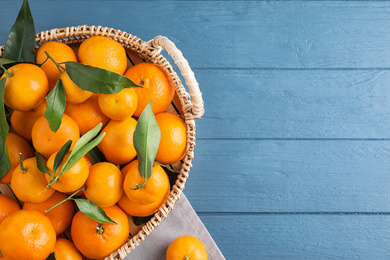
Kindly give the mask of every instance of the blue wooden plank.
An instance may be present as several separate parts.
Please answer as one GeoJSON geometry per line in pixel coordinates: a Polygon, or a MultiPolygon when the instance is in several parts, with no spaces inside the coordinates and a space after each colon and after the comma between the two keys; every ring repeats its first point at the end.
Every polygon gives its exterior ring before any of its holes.
{"type": "Polygon", "coordinates": [[[308,215],[260,215],[252,214],[248,215],[200,214],[201,219],[227,259],[231,260],[252,259],[388,259],[390,254],[389,242],[390,238],[390,215],[324,215],[320,214],[308,215]]]}
{"type": "Polygon", "coordinates": [[[195,151],[195,157],[185,191],[186,195],[197,212],[353,212],[390,212],[390,159],[390,141],[327,140],[197,140],[197,145],[195,151]]]}
{"type": "Polygon", "coordinates": [[[390,138],[390,94],[388,86],[390,81],[390,71],[376,70],[250,70],[195,70],[205,102],[206,112],[202,119],[197,121],[197,138],[204,138],[350,138],[390,138]]]}
{"type": "MultiPolygon", "coordinates": [[[[196,68],[374,68],[390,68],[390,49],[386,39],[390,39],[390,21],[388,17],[390,10],[390,2],[382,1],[249,1],[110,1],[108,5],[106,1],[56,1],[44,0],[30,2],[38,31],[59,27],[87,24],[92,25],[102,25],[123,30],[138,36],[146,41],[158,35],[165,35],[173,40],[189,60],[191,65],[196,68]]],[[[2,5],[1,15],[0,42],[5,42],[5,38],[15,18],[20,5],[12,1],[1,1],[2,5]]]]}

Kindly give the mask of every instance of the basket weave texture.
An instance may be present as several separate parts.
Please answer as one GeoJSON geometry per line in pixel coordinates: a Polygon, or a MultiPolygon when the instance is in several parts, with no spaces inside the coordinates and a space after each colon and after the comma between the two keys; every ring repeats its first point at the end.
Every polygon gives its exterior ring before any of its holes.
{"type": "MultiPolygon", "coordinates": [[[[204,112],[202,95],[194,75],[187,61],[173,43],[165,37],[159,36],[152,40],[147,42],[143,41],[137,37],[123,31],[101,26],[90,26],[84,25],[79,26],[48,30],[36,34],[36,39],[37,47],[47,41],[56,41],[71,45],[78,45],[86,39],[92,36],[98,35],[112,38],[123,45],[126,50],[137,54],[140,58],[146,62],[155,63],[164,69],[172,80],[179,100],[182,112],[181,116],[185,122],[187,130],[187,134],[186,153],[183,159],[177,181],[173,187],[167,200],[147,223],[143,225],[140,231],[129,239],[122,247],[105,258],[112,260],[123,259],[142,241],[151,233],[168,214],[173,208],[175,203],[179,198],[185,187],[194,156],[195,140],[195,120],[201,117],[204,112]],[[165,57],[160,54],[161,50],[166,50],[178,67],[190,92],[186,91],[179,77],[165,57]]],[[[3,55],[4,45],[0,49],[0,58],[3,55]]]]}

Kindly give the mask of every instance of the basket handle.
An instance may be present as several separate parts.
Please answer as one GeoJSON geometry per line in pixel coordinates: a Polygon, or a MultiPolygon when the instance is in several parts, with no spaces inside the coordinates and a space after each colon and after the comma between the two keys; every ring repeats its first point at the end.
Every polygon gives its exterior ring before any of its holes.
{"type": "Polygon", "coordinates": [[[151,48],[157,48],[166,50],[169,56],[171,56],[174,62],[178,67],[182,75],[189,90],[189,94],[191,95],[192,99],[192,109],[188,110],[192,113],[194,119],[200,118],[204,113],[204,103],[201,92],[199,88],[199,85],[192,70],[189,65],[188,61],[184,57],[182,53],[175,45],[175,44],[166,37],[162,36],[158,36],[149,42],[151,48]]]}

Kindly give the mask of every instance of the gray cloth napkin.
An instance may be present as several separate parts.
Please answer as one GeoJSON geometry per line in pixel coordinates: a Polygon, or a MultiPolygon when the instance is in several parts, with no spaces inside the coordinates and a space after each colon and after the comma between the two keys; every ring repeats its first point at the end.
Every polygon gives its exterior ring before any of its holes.
{"type": "Polygon", "coordinates": [[[128,260],[164,260],[165,258],[166,251],[171,242],[179,236],[190,235],[197,237],[205,245],[208,255],[208,260],[226,260],[201,221],[185,196],[182,193],[180,198],[176,203],[173,209],[163,221],[147,236],[145,240],[140,243],[125,259],[128,260]]]}

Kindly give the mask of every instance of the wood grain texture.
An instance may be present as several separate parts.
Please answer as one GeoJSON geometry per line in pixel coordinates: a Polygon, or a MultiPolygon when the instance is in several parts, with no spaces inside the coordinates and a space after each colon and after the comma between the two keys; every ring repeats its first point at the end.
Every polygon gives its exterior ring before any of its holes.
{"type": "MultiPolygon", "coordinates": [[[[63,1],[40,0],[42,1],[30,1],[37,31],[47,30],[53,28],[86,24],[91,25],[102,25],[123,30],[138,36],[142,39],[149,40],[158,35],[165,35],[177,44],[194,68],[359,68],[390,68],[390,50],[387,43],[390,38],[390,21],[388,17],[390,10],[390,2],[380,1],[205,1],[108,1],[63,1]]],[[[3,0],[1,13],[3,22],[0,31],[0,42],[4,42],[7,34],[16,16],[19,6],[12,1],[3,0]]]]}
{"type": "Polygon", "coordinates": [[[318,71],[284,70],[249,70],[195,70],[205,102],[206,113],[201,120],[197,121],[197,138],[204,138],[350,138],[390,138],[390,93],[389,89],[390,71],[376,70],[322,70],[318,71]]]}
{"type": "Polygon", "coordinates": [[[390,254],[390,249],[388,245],[390,240],[390,216],[386,215],[292,215],[288,214],[284,215],[238,215],[200,214],[201,219],[215,240],[227,259],[387,259],[390,254]]]}
{"type": "Polygon", "coordinates": [[[390,173],[390,142],[386,141],[294,140],[197,140],[196,154],[185,191],[187,197],[197,212],[373,212],[390,212],[390,173]]]}

